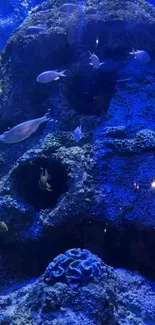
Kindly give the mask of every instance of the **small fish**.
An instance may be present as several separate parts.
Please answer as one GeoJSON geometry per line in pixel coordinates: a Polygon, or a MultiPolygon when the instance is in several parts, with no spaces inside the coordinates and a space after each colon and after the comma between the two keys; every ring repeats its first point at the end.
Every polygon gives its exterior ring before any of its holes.
{"type": "Polygon", "coordinates": [[[78,126],[74,131],[72,134],[73,138],[78,142],[82,139],[84,135],[83,135],[82,131],[82,127],[80,126],[78,126]]]}
{"type": "Polygon", "coordinates": [[[92,65],[94,69],[99,69],[101,65],[105,64],[103,63],[105,62],[101,62],[100,64],[100,61],[97,55],[96,56],[94,52],[93,54],[89,51],[91,63],[88,64],[91,65],[92,65]]]}
{"type": "Polygon", "coordinates": [[[97,36],[96,41],[95,43],[97,48],[98,45],[99,43],[99,38],[97,36]]]}
{"type": "Polygon", "coordinates": [[[44,28],[46,27],[40,26],[31,26],[29,27],[25,30],[25,33],[28,35],[34,34],[38,34],[46,29],[44,28]]]}
{"type": "Polygon", "coordinates": [[[145,63],[149,61],[150,61],[150,57],[149,53],[143,50],[136,50],[136,52],[133,48],[132,52],[129,52],[129,54],[134,56],[134,59],[138,60],[145,63]]]}
{"type": "Polygon", "coordinates": [[[8,231],[8,228],[5,222],[1,221],[0,222],[0,233],[3,233],[8,231]]]}
{"type": "Polygon", "coordinates": [[[42,170],[40,175],[39,186],[41,190],[45,192],[46,191],[52,192],[51,186],[48,182],[49,179],[51,179],[51,177],[48,172],[46,168],[45,171],[42,167],[41,170],[42,170]]]}
{"type": "Polygon", "coordinates": [[[42,83],[47,83],[57,80],[61,77],[66,77],[66,75],[64,74],[66,70],[61,71],[59,72],[56,70],[49,70],[51,71],[46,71],[42,73],[37,77],[36,81],[42,83]]]}
{"type": "Polygon", "coordinates": [[[48,121],[52,120],[49,115],[50,115],[49,112],[42,117],[30,120],[27,121],[19,124],[7,131],[0,135],[0,142],[7,144],[12,144],[20,142],[26,139],[37,130],[40,125],[41,124],[48,121]]]}
{"type": "Polygon", "coordinates": [[[121,82],[124,82],[132,80],[132,77],[128,78],[122,79],[118,79],[116,82],[118,83],[121,82]]]}
{"type": "Polygon", "coordinates": [[[83,7],[73,3],[66,3],[64,4],[59,7],[59,11],[63,13],[70,14],[74,12],[78,9],[79,9],[83,7]]]}

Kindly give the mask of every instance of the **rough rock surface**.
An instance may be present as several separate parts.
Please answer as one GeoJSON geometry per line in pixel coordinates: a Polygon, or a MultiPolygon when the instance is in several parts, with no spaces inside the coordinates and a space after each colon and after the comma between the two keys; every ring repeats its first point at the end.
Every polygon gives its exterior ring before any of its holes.
{"type": "Polygon", "coordinates": [[[116,1],[106,0],[103,3],[99,1],[86,1],[84,11],[78,11],[73,14],[67,20],[65,15],[58,10],[59,5],[64,3],[60,1],[54,2],[50,0],[37,7],[11,37],[1,55],[0,75],[1,85],[0,116],[4,127],[4,121],[8,127],[13,125],[12,116],[14,119],[14,124],[29,118],[35,117],[42,114],[49,104],[53,112],[58,116],[59,109],[67,110],[68,114],[70,110],[74,109],[77,113],[94,114],[98,114],[106,112],[108,108],[110,100],[115,92],[115,83],[118,70],[128,56],[128,52],[133,48],[144,48],[149,51],[152,58],[155,57],[155,42],[154,38],[155,10],[152,6],[143,0],[129,1],[120,0],[116,1]],[[41,85],[36,82],[37,77],[41,72],[51,69],[67,69],[67,77],[55,84],[41,85]],[[96,36],[100,41],[96,51],[99,56],[101,61],[104,59],[118,59],[114,64],[108,61],[98,74],[94,74],[92,69],[90,69],[88,51],[95,51],[96,36]],[[46,26],[45,30],[38,35],[28,35],[24,32],[28,26],[43,24],[46,26]],[[94,81],[96,85],[94,88],[94,81]]]}
{"type": "MultiPolygon", "coordinates": [[[[155,56],[155,41],[154,37],[155,9],[143,0],[123,1],[112,1],[104,0],[104,5],[98,1],[87,1],[82,21],[80,12],[71,16],[66,25],[66,17],[57,10],[62,1],[47,1],[36,8],[12,36],[1,54],[0,73],[0,132],[26,119],[40,116],[51,107],[51,114],[55,119],[55,123],[43,126],[31,137],[22,143],[10,146],[0,145],[1,150],[0,165],[0,208],[1,220],[7,223],[9,231],[0,235],[0,284],[1,294],[13,291],[44,272],[49,262],[56,256],[73,247],[85,248],[98,255],[109,265],[140,271],[155,280],[155,210],[154,189],[151,185],[155,177],[155,129],[154,96],[155,90],[154,75],[155,63],[151,61],[145,64],[128,57],[128,53],[133,47],[148,50],[153,60],[155,56]],[[36,83],[36,77],[42,70],[57,69],[67,69],[67,77],[57,82],[45,85],[36,83]],[[94,71],[88,64],[89,60],[88,51],[95,51],[102,61],[105,57],[106,64],[98,71],[94,71]],[[51,177],[49,181],[53,192],[41,191],[39,185],[41,168],[47,169],[51,177]],[[38,35],[26,35],[25,30],[28,26],[43,22],[48,27],[38,35]],[[71,133],[80,123],[85,136],[77,143],[71,133]],[[128,82],[117,82],[126,77],[128,82]],[[100,39],[96,48],[96,37],[100,39]]],[[[4,307],[0,315],[2,324],[18,325],[17,318],[24,325],[33,325],[36,318],[39,325],[59,324],[98,325],[154,324],[154,293],[147,284],[146,280],[125,271],[116,271],[119,283],[114,279],[118,292],[117,309],[115,305],[115,295],[110,291],[110,302],[104,294],[107,278],[100,282],[94,282],[76,292],[72,291],[64,284],[48,287],[42,280],[8,296],[0,297],[0,306],[4,307]],[[110,305],[114,298],[114,307],[110,305]],[[72,305],[74,294],[76,298],[72,305]],[[147,308],[151,303],[152,309],[147,308]],[[88,304],[89,311],[85,310],[88,304]]]]}
{"type": "Polygon", "coordinates": [[[8,295],[0,296],[0,305],[2,309],[0,313],[0,324],[13,325],[20,323],[23,325],[30,325],[34,324],[45,325],[66,325],[70,324],[77,325],[130,325],[137,325],[154,324],[155,320],[155,293],[153,287],[143,278],[137,274],[128,272],[120,269],[116,270],[106,265],[102,262],[104,269],[103,273],[91,279],[90,283],[78,288],[71,289],[67,284],[59,282],[52,286],[45,284],[42,277],[32,284],[28,285],[17,291],[8,295]]]}
{"type": "Polygon", "coordinates": [[[12,32],[21,24],[28,14],[29,13],[27,12],[35,6],[42,2],[42,0],[22,0],[24,1],[18,0],[2,0],[0,4],[0,50],[2,50],[6,44],[7,41],[12,32]]]}

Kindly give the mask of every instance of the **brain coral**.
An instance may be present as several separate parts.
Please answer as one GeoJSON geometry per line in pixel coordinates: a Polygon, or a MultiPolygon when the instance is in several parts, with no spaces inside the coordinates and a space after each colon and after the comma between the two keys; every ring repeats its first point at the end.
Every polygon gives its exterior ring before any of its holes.
{"type": "Polygon", "coordinates": [[[107,147],[113,148],[117,151],[123,153],[134,153],[143,151],[155,148],[155,132],[151,130],[147,129],[145,129],[136,133],[136,137],[132,139],[115,139],[114,141],[110,141],[104,142],[107,147]]]}
{"type": "Polygon", "coordinates": [[[84,285],[94,278],[100,275],[102,270],[106,270],[106,266],[100,258],[85,249],[81,250],[80,248],[74,248],[76,249],[71,249],[67,251],[63,254],[58,255],[49,265],[46,270],[44,274],[44,280],[47,284],[51,285],[57,282],[62,282],[67,284],[72,287],[76,287],[84,285]]]}

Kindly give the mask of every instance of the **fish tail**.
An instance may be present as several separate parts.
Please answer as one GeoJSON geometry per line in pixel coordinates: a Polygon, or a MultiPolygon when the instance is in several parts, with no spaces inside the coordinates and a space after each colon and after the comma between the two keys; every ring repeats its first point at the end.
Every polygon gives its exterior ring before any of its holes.
{"type": "Polygon", "coordinates": [[[134,48],[133,48],[131,52],[129,52],[129,54],[134,55],[135,55],[136,52],[134,48]]]}
{"type": "Polygon", "coordinates": [[[51,116],[51,111],[50,108],[44,116],[44,120],[47,121],[54,121],[53,117],[52,119],[51,116]]]}
{"type": "Polygon", "coordinates": [[[59,72],[59,76],[66,77],[66,75],[64,73],[67,71],[65,70],[59,72]]]}

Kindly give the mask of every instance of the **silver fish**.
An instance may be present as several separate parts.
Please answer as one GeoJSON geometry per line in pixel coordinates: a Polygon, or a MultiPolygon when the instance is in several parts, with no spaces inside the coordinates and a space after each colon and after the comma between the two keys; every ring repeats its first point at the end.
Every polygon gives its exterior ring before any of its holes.
{"type": "Polygon", "coordinates": [[[29,27],[25,30],[25,33],[28,35],[34,34],[38,34],[46,29],[44,28],[46,27],[40,26],[31,26],[29,27]]]}
{"type": "Polygon", "coordinates": [[[96,53],[92,53],[89,51],[91,63],[88,64],[91,65],[92,65],[94,69],[99,69],[101,65],[105,64],[103,63],[105,62],[101,62],[100,64],[100,61],[97,55],[94,54],[96,53]]]}
{"type": "Polygon", "coordinates": [[[132,79],[132,77],[130,77],[128,78],[120,79],[116,80],[117,83],[131,81],[132,79]]]}
{"type": "Polygon", "coordinates": [[[82,127],[80,126],[78,126],[74,131],[72,134],[73,138],[78,142],[83,138],[82,127]]]}
{"type": "Polygon", "coordinates": [[[98,46],[99,42],[99,38],[97,37],[95,42],[96,48],[98,46]]]}
{"type": "Polygon", "coordinates": [[[82,9],[83,6],[78,5],[73,3],[66,3],[64,4],[59,7],[59,11],[63,13],[70,14],[74,12],[78,9],[82,9]]]}
{"type": "Polygon", "coordinates": [[[38,76],[36,80],[37,82],[44,83],[48,83],[52,81],[58,80],[61,77],[66,77],[66,75],[64,74],[66,70],[61,71],[53,70],[49,70],[51,71],[46,71],[42,73],[39,75],[38,76]]]}
{"type": "Polygon", "coordinates": [[[129,54],[134,56],[134,59],[141,61],[145,63],[149,61],[150,61],[150,57],[149,53],[143,50],[136,50],[136,52],[133,48],[132,52],[129,52],[129,54]]]}
{"type": "Polygon", "coordinates": [[[37,130],[40,125],[41,124],[50,120],[53,120],[49,117],[49,113],[48,113],[42,117],[30,120],[27,121],[19,124],[7,131],[0,135],[0,142],[7,144],[12,144],[20,142],[26,139],[37,130]]]}

